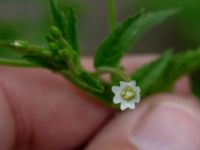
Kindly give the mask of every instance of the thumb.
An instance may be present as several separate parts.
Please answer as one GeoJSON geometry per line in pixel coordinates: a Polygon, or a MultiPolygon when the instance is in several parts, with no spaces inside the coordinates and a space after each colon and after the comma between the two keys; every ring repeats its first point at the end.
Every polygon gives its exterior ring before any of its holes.
{"type": "Polygon", "coordinates": [[[162,150],[190,150],[188,149],[196,150],[200,150],[200,111],[196,101],[183,99],[184,98],[167,95],[161,95],[152,97],[139,106],[133,111],[128,111],[124,113],[120,114],[104,128],[96,138],[88,146],[87,150],[122,150],[162,150]]]}

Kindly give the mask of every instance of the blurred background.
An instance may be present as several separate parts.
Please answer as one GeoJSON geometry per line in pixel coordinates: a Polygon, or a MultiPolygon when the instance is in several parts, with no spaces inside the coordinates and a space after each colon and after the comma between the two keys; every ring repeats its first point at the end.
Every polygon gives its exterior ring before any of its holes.
{"type": "MultiPolygon", "coordinates": [[[[161,9],[174,8],[178,8],[182,10],[179,14],[167,20],[163,23],[147,32],[138,42],[133,48],[135,53],[156,53],[161,52],[169,48],[172,48],[176,51],[181,51],[198,47],[200,44],[200,0],[129,0],[117,0],[117,4],[118,20],[121,21],[130,15],[134,15],[139,9],[144,8],[148,11],[156,11],[161,9]]],[[[12,40],[16,39],[21,40],[27,40],[37,44],[45,45],[45,36],[48,34],[49,26],[51,19],[49,15],[48,4],[48,0],[0,0],[0,39],[7,40],[12,40]]],[[[78,33],[81,49],[81,53],[84,55],[89,55],[94,54],[95,50],[104,38],[108,31],[106,0],[58,0],[61,8],[65,9],[67,5],[71,5],[75,8],[78,21],[78,33]]],[[[18,57],[16,54],[8,50],[1,49],[0,52],[1,56],[18,57]]]]}

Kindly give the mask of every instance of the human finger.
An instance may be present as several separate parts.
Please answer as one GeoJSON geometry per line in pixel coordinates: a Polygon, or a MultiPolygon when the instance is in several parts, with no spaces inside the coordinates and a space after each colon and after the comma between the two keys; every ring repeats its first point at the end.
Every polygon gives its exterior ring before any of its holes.
{"type": "Polygon", "coordinates": [[[89,145],[86,150],[123,150],[173,150],[190,150],[188,149],[196,150],[200,150],[200,118],[199,120],[200,111],[199,104],[196,103],[196,101],[184,99],[182,97],[167,95],[162,95],[149,98],[143,103],[139,106],[133,111],[128,111],[117,116],[99,133],[89,145]]]}

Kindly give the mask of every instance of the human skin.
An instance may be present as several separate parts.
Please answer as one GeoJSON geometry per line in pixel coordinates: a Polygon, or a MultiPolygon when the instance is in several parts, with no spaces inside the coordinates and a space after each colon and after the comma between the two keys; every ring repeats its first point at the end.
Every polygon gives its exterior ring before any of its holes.
{"type": "MultiPolygon", "coordinates": [[[[137,106],[135,110],[118,113],[96,102],[94,98],[81,91],[60,76],[44,69],[33,69],[0,67],[0,150],[65,150],[77,149],[94,150],[160,150],[200,150],[200,108],[198,103],[193,96],[191,96],[188,82],[186,78],[181,79],[176,85],[173,93],[156,95],[142,99],[142,102],[137,106]]],[[[123,63],[128,71],[134,70],[155,57],[143,56],[141,57],[130,57],[125,59],[123,63]]],[[[91,70],[91,59],[83,59],[83,63],[86,68],[91,70]]]]}

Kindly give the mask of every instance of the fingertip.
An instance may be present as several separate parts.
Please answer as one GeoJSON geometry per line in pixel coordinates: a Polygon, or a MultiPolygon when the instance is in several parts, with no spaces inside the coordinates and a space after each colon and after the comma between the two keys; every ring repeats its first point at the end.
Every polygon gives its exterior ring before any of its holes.
{"type": "MultiPolygon", "coordinates": [[[[156,58],[156,54],[147,55],[143,54],[145,55],[129,56],[125,57],[125,59],[123,59],[121,63],[122,63],[123,67],[125,67],[125,68],[128,72],[132,72],[143,65],[149,62],[150,62],[156,58]]],[[[86,69],[91,71],[94,70],[93,61],[91,57],[85,57],[81,59],[81,62],[86,69]]]]}
{"type": "Polygon", "coordinates": [[[126,58],[122,60],[122,65],[124,66],[127,71],[127,72],[131,73],[137,69],[141,67],[142,67],[142,65],[146,64],[154,60],[155,60],[156,56],[155,54],[148,55],[142,54],[144,55],[130,56],[124,57],[126,58]]]}
{"type": "Polygon", "coordinates": [[[177,82],[175,83],[174,90],[173,92],[178,95],[186,96],[190,96],[192,92],[191,91],[191,87],[189,77],[185,76],[181,77],[178,81],[177,79],[177,82]]]}
{"type": "MultiPolygon", "coordinates": [[[[34,149],[75,149],[88,140],[98,129],[102,127],[104,123],[110,118],[112,111],[94,100],[95,99],[70,83],[60,76],[43,69],[23,69],[2,67],[1,70],[0,82],[4,85],[4,90],[9,97],[9,102],[12,106],[12,110],[14,110],[16,129],[18,147],[30,146],[34,149]],[[34,139],[32,144],[29,139],[34,139]]],[[[0,109],[0,113],[0,117],[5,115],[9,112],[1,112],[8,107],[1,104],[0,98],[0,105],[5,109],[0,109]]],[[[8,142],[9,135],[6,135],[4,139],[8,142]]],[[[0,138],[3,135],[0,130],[0,138]]],[[[1,98],[3,102],[5,98],[1,98]]],[[[6,120],[2,123],[6,124],[6,120]]],[[[0,143],[1,148],[3,150],[0,143]]]]}
{"type": "Polygon", "coordinates": [[[190,103],[190,102],[179,97],[163,95],[162,96],[152,97],[145,102],[139,106],[133,111],[128,111],[117,116],[94,140],[89,146],[87,150],[91,150],[93,149],[98,150],[102,149],[107,150],[119,150],[123,149],[130,150],[136,149],[149,150],[188,150],[188,149],[197,150],[200,148],[200,121],[199,117],[200,113],[199,106],[196,106],[195,103],[190,103]]]}

